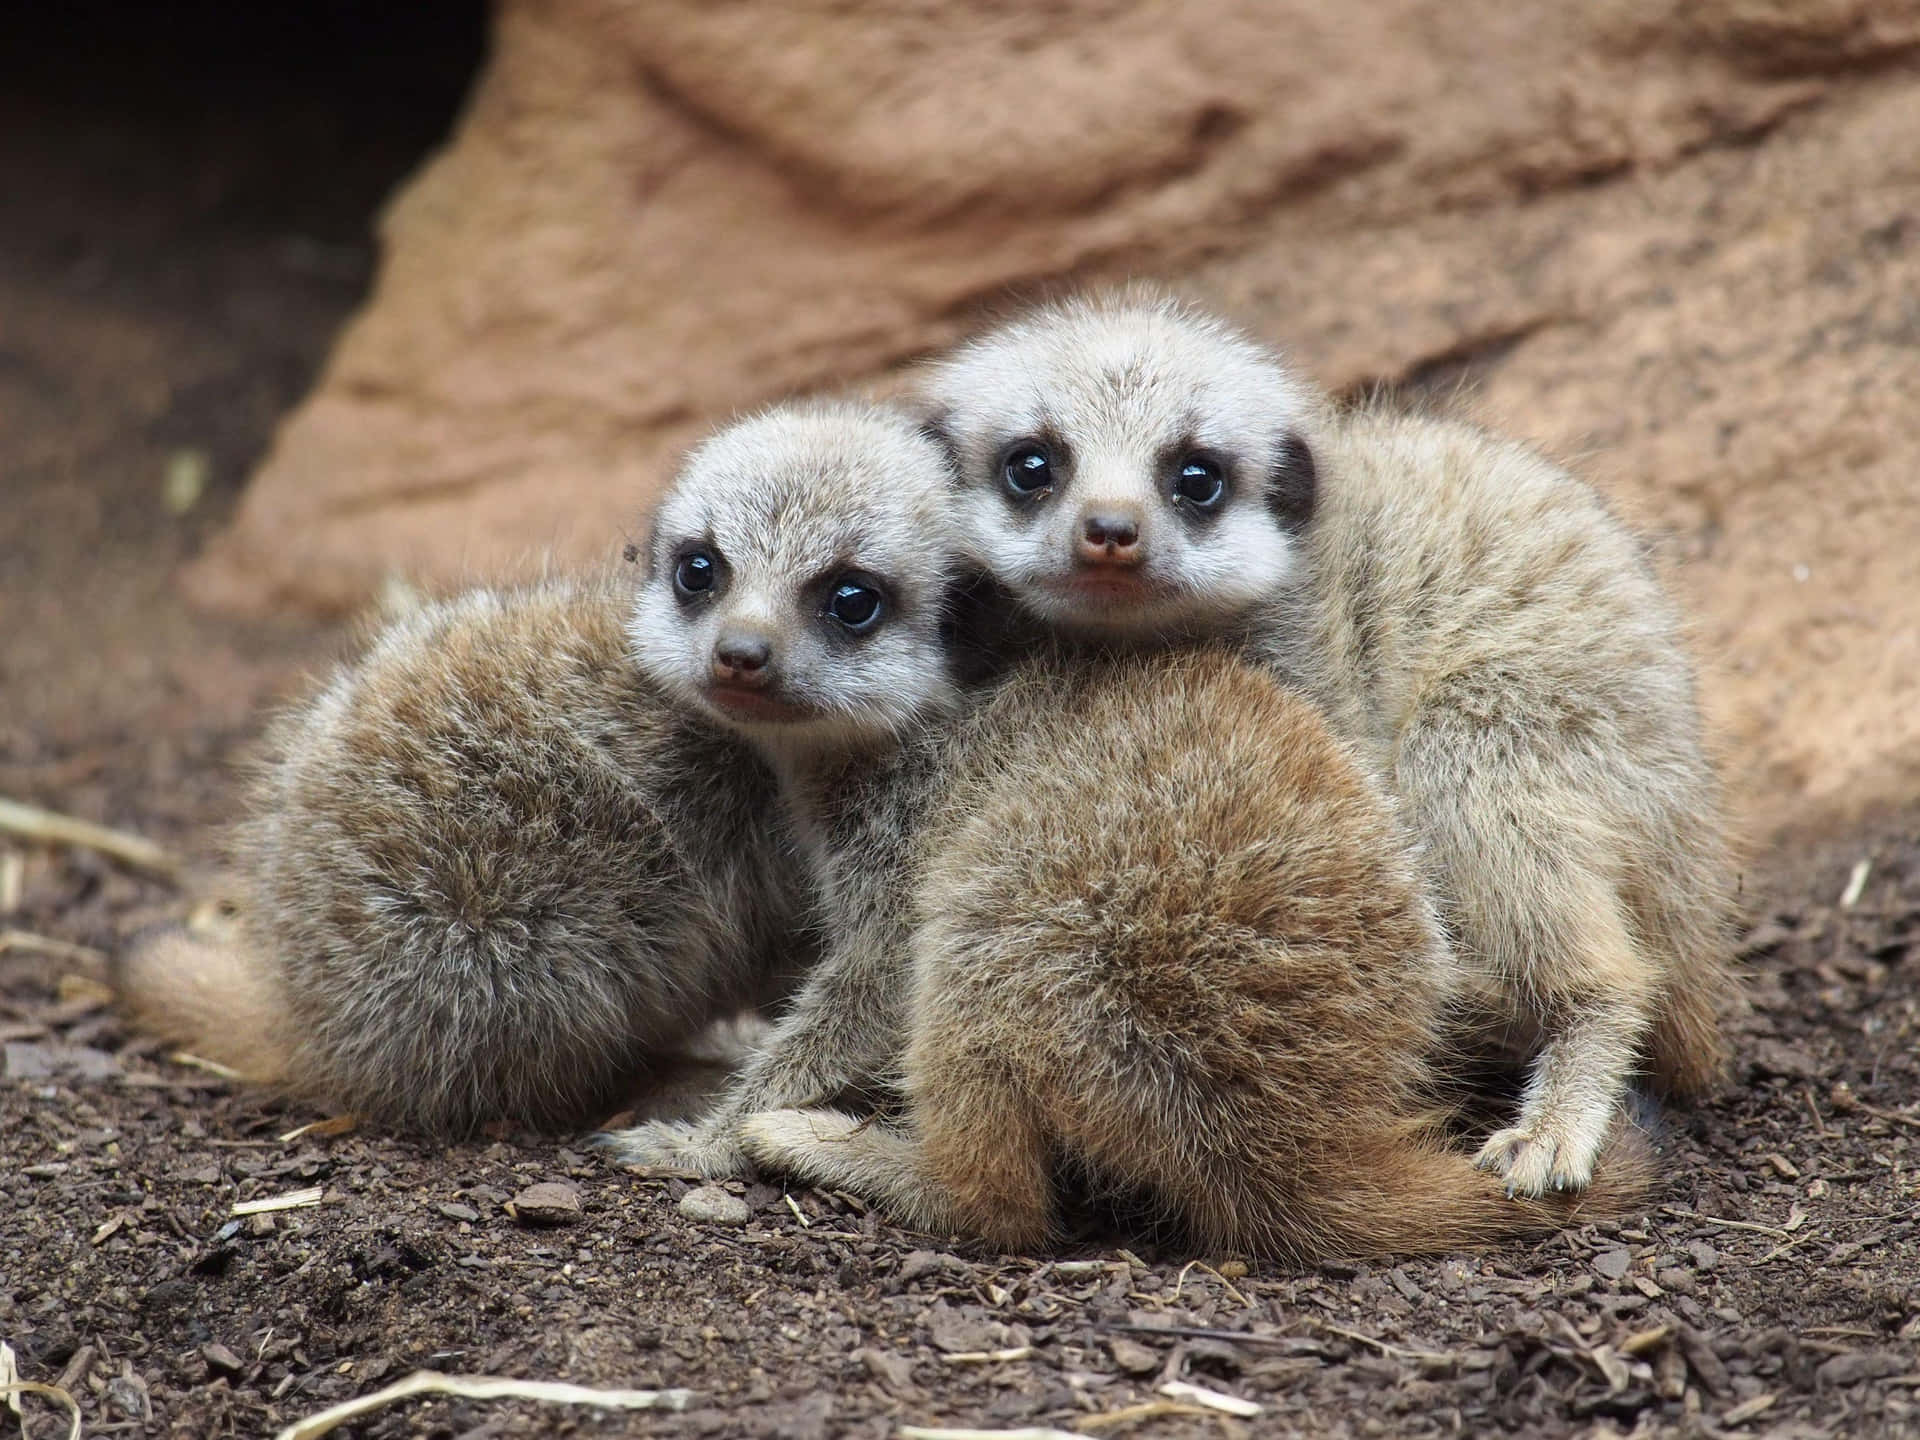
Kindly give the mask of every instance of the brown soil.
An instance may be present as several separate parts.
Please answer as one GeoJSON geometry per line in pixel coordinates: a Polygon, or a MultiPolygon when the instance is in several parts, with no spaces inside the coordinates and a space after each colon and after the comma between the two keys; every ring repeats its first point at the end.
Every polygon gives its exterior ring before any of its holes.
{"type": "MultiPolygon", "coordinates": [[[[901,1231],[840,1198],[746,1186],[744,1226],[697,1223],[679,1213],[686,1183],[614,1172],[572,1142],[517,1136],[446,1150],[370,1135],[280,1140],[311,1119],[172,1060],[125,1032],[102,1003],[95,960],[47,952],[26,935],[107,952],[138,924],[179,907],[182,892],[89,855],[0,843],[0,902],[18,866],[21,893],[0,946],[0,1330],[29,1380],[59,1382],[79,1397],[89,1434],[256,1435],[422,1367],[696,1392],[684,1415],[614,1415],[503,1402],[409,1401],[347,1431],[371,1437],[559,1434],[892,1435],[901,1423],[1060,1426],[1126,1409],[1177,1377],[1266,1404],[1243,1433],[1325,1435],[1700,1433],[1875,1436],[1920,1434],[1920,1242],[1915,1231],[1920,1115],[1920,810],[1834,840],[1790,842],[1755,865],[1746,886],[1755,1012],[1740,1023],[1736,1082],[1720,1102],[1668,1117],[1666,1186],[1644,1220],[1573,1232],[1543,1246],[1392,1267],[1221,1275],[1147,1248],[1089,1239],[1046,1259],[1000,1257],[901,1231]],[[570,1224],[535,1229],[505,1205],[538,1181],[571,1186],[580,1210],[570,1224]],[[319,1205],[235,1220],[233,1204],[311,1187],[319,1205]],[[1837,902],[1861,859],[1872,866],[1854,906],[1837,902]]],[[[203,859],[258,706],[337,641],[325,630],[208,622],[179,606],[173,576],[225,513],[276,417],[298,397],[370,272],[366,211],[434,132],[414,109],[317,138],[294,86],[253,98],[245,125],[182,117],[177,92],[127,86],[112,123],[65,104],[58,66],[41,58],[42,84],[0,83],[0,457],[9,523],[0,530],[0,793],[143,832],[203,859]],[[206,456],[211,484],[182,516],[162,504],[163,475],[183,450],[206,456]],[[335,177],[324,203],[286,179],[289,153],[335,177]]],[[[1230,1422],[1172,1414],[1098,1431],[1154,1436],[1229,1434],[1230,1422]]],[[[181,85],[226,83],[201,47],[164,50],[181,85]]],[[[30,1399],[37,1436],[60,1427],[30,1399]]]]}

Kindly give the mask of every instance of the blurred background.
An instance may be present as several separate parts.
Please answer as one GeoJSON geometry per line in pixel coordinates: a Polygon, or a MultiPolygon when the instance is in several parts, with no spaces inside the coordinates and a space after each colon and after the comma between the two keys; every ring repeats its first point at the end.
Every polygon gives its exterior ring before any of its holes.
{"type": "Polygon", "coordinates": [[[1226,310],[1342,392],[1384,383],[1460,396],[1482,417],[1581,464],[1645,532],[1696,621],[1709,703],[1757,837],[1833,832],[1920,801],[1920,13],[1917,0],[1636,0],[1531,8],[1490,0],[1025,4],[500,0],[496,4],[10,7],[0,47],[0,790],[171,833],[191,828],[212,802],[189,782],[337,640],[337,624],[398,583],[437,589],[548,564],[608,564],[682,446],[712,421],[794,390],[889,385],[903,367],[1022,295],[1128,277],[1157,277],[1226,310]]]}

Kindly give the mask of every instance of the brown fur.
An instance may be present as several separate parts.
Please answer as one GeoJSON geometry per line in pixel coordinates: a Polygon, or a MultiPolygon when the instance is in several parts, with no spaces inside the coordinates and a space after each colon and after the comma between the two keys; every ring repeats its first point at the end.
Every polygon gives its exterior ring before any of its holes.
{"type": "Polygon", "coordinates": [[[1474,1036],[1531,1067],[1520,1115],[1482,1157],[1524,1193],[1584,1184],[1630,1078],[1644,1061],[1663,1090],[1687,1097],[1709,1088],[1724,1066],[1717,1016],[1736,999],[1730,966],[1731,867],[1717,779],[1702,743],[1693,682],[1674,609],[1632,539],[1587,485],[1532,451],[1453,419],[1327,402],[1277,356],[1209,316],[1147,289],[1050,305],[988,333],[935,365],[923,386],[923,406],[957,458],[972,552],[1030,613],[1066,634],[1155,647],[1176,639],[1235,636],[1312,694],[1398,796],[1430,859],[1442,909],[1473,975],[1474,1036]],[[1091,564],[1079,537],[1089,515],[1138,518],[1127,567],[1091,564]],[[1197,459],[1223,480],[1220,498],[1203,508],[1180,493],[1182,467],[1197,459]],[[1050,458],[1045,484],[1024,491],[1005,466],[1040,449],[1050,458]]]}
{"type": "MultiPolygon", "coordinates": [[[[1390,802],[1312,708],[1259,671],[1218,651],[1025,667],[943,744],[918,798],[922,824],[910,847],[912,996],[901,1063],[909,1132],[827,1111],[783,1110],[749,1117],[741,1130],[749,1152],[769,1166],[871,1195],[911,1224],[975,1233],[1016,1251],[1042,1243],[1053,1215],[1053,1161],[1065,1157],[1100,1182],[1152,1198],[1200,1249],[1304,1259],[1445,1250],[1547,1231],[1576,1215],[1614,1214],[1639,1197],[1647,1169],[1636,1145],[1617,1147],[1583,1205],[1516,1201],[1444,1136],[1432,1103],[1431,1058],[1463,972],[1442,934],[1390,802]]],[[[863,876],[899,870],[890,836],[844,831],[836,868],[863,876]]]]}
{"type": "Polygon", "coordinates": [[[148,1027],[268,1084],[400,1128],[454,1136],[499,1119],[557,1128],[594,1120],[631,1094],[648,1070],[713,1018],[784,993],[810,953],[797,934],[804,910],[769,774],[743,744],[660,695],[628,657],[629,590],[610,583],[553,583],[514,593],[477,591],[401,619],[270,731],[235,845],[242,903],[240,934],[226,938],[173,933],[131,950],[118,977],[130,1008],[148,1027]]]}

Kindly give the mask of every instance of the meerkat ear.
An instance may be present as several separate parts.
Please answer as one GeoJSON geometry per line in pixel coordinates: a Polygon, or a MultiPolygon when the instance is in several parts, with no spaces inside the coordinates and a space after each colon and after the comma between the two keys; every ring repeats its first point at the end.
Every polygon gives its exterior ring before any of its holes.
{"type": "Polygon", "coordinates": [[[1021,622],[1011,595],[985,572],[968,568],[952,576],[943,595],[940,634],[953,677],[962,687],[971,688],[987,683],[1003,672],[1022,647],[1021,622]]]}
{"type": "Polygon", "coordinates": [[[645,516],[641,537],[636,541],[630,539],[623,548],[622,557],[626,563],[638,565],[641,584],[650,584],[656,577],[658,564],[657,549],[658,506],[656,504],[645,516]]]}
{"type": "Polygon", "coordinates": [[[1312,519],[1317,495],[1317,463],[1307,440],[1298,430],[1288,430],[1280,439],[1275,459],[1267,481],[1265,496],[1268,507],[1283,528],[1290,531],[1304,530],[1312,519]]]}
{"type": "Polygon", "coordinates": [[[951,478],[957,482],[960,476],[961,459],[957,439],[951,428],[951,411],[944,407],[929,406],[920,409],[915,418],[920,432],[940,448],[947,460],[951,478]]]}

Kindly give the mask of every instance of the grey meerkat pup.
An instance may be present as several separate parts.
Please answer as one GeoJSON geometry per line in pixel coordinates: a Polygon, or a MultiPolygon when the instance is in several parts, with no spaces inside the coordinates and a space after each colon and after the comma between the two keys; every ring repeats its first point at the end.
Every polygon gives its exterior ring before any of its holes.
{"type": "Polygon", "coordinates": [[[850,872],[898,876],[900,985],[909,993],[897,1078],[908,1104],[902,1125],[820,1108],[750,1113],[739,1124],[744,1149],[762,1166],[871,1198],[905,1223],[936,1232],[968,1231],[1013,1252],[1040,1246],[1053,1223],[1056,1168],[1149,1208],[1199,1250],[1309,1261],[1452,1250],[1544,1233],[1573,1220],[1619,1215],[1646,1191],[1645,1144],[1624,1134],[1581,1201],[1519,1201],[1448,1138],[1433,1100],[1443,1018],[1463,979],[1390,798],[1312,705],[1231,651],[1204,647],[1172,656],[1028,662],[957,725],[913,783],[919,823],[905,855],[892,836],[849,833],[834,863],[850,872]]]}
{"type": "Polygon", "coordinates": [[[1461,1028],[1529,1066],[1516,1123],[1490,1137],[1479,1157],[1521,1194],[1583,1185],[1633,1074],[1643,1063],[1660,1090],[1686,1098],[1710,1089],[1725,1061],[1717,1015],[1737,994],[1730,970],[1731,863],[1719,784],[1706,750],[1678,617],[1637,543],[1589,486],[1530,449],[1458,420],[1375,404],[1335,405],[1272,352],[1216,319],[1149,289],[1049,304],[961,346],[925,373],[919,400],[961,472],[969,553],[1033,615],[1064,635],[1127,646],[1231,635],[1309,692],[1401,798],[1432,869],[1446,920],[1473,972],[1461,1028]]]}
{"type": "Polygon", "coordinates": [[[657,683],[643,658],[661,643],[631,585],[556,582],[513,593],[476,592],[400,620],[273,729],[237,838],[242,930],[226,942],[176,932],[127,953],[118,983],[143,1024],[266,1083],[405,1129],[455,1136],[497,1119],[561,1128],[599,1120],[638,1089],[649,1071],[715,1018],[786,996],[813,955],[809,895],[765,754],[791,765],[821,752],[857,752],[946,684],[921,650],[933,646],[931,587],[950,549],[919,513],[950,482],[943,455],[903,417],[867,406],[821,404],[778,409],[721,430],[692,452],[662,502],[639,593],[680,596],[706,623],[699,692],[657,683]],[[875,546],[874,570],[897,571],[886,635],[865,639],[867,589],[847,578],[875,546]]]}
{"type": "Polygon", "coordinates": [[[638,668],[663,695],[729,729],[762,756],[776,777],[800,857],[811,881],[826,940],[821,958],[710,1116],[696,1128],[653,1122],[599,1137],[598,1143],[620,1161],[725,1174],[747,1169],[731,1120],[748,1110],[814,1103],[880,1087],[891,1059],[904,999],[889,952],[872,938],[886,931],[895,902],[883,884],[833,863],[846,832],[871,832],[904,843],[906,821],[887,779],[990,673],[996,652],[995,610],[962,570],[952,529],[953,479],[943,450],[904,413],[864,410],[863,430],[850,435],[839,410],[821,434],[822,455],[769,456],[748,431],[737,444],[698,455],[699,482],[679,485],[655,512],[646,579],[634,602],[631,631],[638,668]]]}

